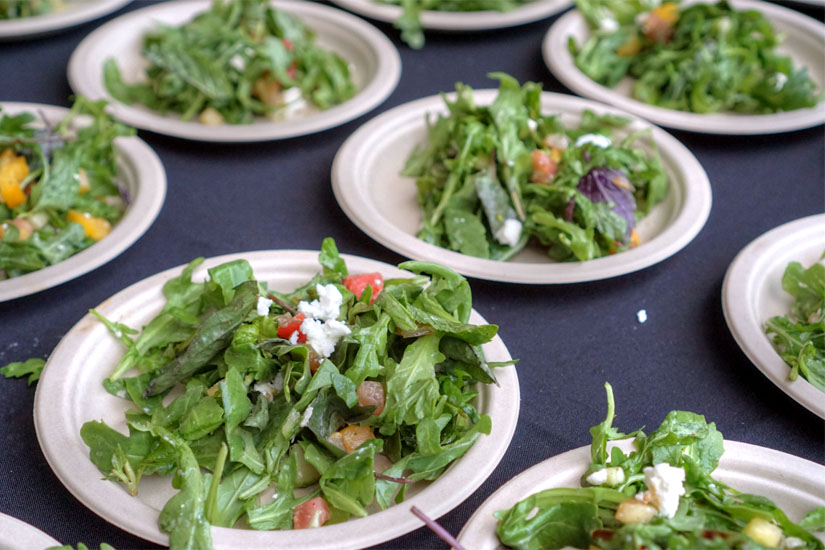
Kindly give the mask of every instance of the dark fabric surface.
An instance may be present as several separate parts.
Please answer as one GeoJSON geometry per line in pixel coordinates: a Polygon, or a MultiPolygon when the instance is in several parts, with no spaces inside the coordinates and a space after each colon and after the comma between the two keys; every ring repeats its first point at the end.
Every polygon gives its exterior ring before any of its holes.
{"type": "MultiPolygon", "coordinates": [[[[778,136],[722,137],[673,132],[704,165],[713,186],[713,207],[708,222],[696,239],[677,255],[643,271],[602,282],[555,286],[522,286],[472,280],[476,309],[496,325],[513,356],[522,359],[518,366],[522,400],[518,427],[507,454],[489,479],[467,500],[441,520],[455,534],[485,498],[516,474],[546,458],[589,443],[588,428],[603,419],[605,406],[603,383],[610,380],[616,394],[620,430],[655,425],[674,407],[699,412],[715,422],[726,438],[765,446],[824,463],[823,421],[793,401],[764,377],[739,350],[724,322],[720,299],[722,280],[729,263],[742,247],[770,228],[825,209],[824,133],[822,127],[778,136]],[[639,324],[635,312],[646,308],[649,321],[639,324]]],[[[426,48],[415,52],[400,44],[390,25],[379,25],[400,48],[404,69],[399,87],[381,108],[346,125],[310,137],[252,145],[201,144],[140,132],[162,159],[168,176],[168,197],[157,221],[137,243],[109,264],[62,286],[0,305],[0,364],[35,356],[46,357],[62,337],[87,310],[123,288],[150,275],[196,257],[263,249],[317,249],[324,236],[335,236],[341,251],[397,264],[404,259],[369,239],[345,217],[331,194],[329,175],[334,154],[345,139],[371,116],[404,102],[451,89],[457,79],[476,87],[491,87],[485,73],[505,70],[520,80],[540,80],[546,90],[566,92],[541,61],[540,45],[551,19],[515,29],[469,34],[429,34],[426,48]]],[[[75,499],[54,476],[38,446],[31,416],[35,389],[21,380],[0,380],[0,511],[33,524],[64,543],[113,544],[117,549],[155,547],[98,518],[75,499]]],[[[67,105],[70,92],[64,71],[72,50],[98,23],[90,23],[50,38],[0,44],[0,101],[26,101],[67,105]]],[[[445,548],[444,544],[423,528],[385,544],[381,548],[445,548]]],[[[793,5],[821,21],[823,10],[793,5]]],[[[148,5],[138,0],[119,13],[148,5]]]]}

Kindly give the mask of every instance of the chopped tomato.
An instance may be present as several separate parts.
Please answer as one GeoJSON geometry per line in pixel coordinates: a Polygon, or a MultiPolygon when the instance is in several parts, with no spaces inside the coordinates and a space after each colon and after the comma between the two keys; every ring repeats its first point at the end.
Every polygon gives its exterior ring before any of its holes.
{"type": "Polygon", "coordinates": [[[287,74],[289,78],[295,78],[297,71],[297,65],[295,61],[293,61],[287,69],[287,74]]]}
{"type": "Polygon", "coordinates": [[[302,529],[320,527],[330,519],[330,510],[325,500],[320,496],[311,499],[295,507],[293,514],[293,529],[302,529]]]}
{"type": "Polygon", "coordinates": [[[352,275],[345,277],[343,281],[344,286],[354,294],[359,299],[368,285],[372,288],[371,302],[374,301],[383,289],[384,285],[383,276],[379,273],[375,272],[373,273],[368,273],[352,275]]]}
{"type": "Polygon", "coordinates": [[[674,31],[674,25],[679,18],[678,7],[675,3],[665,3],[651,11],[643,26],[643,31],[646,38],[652,41],[661,42],[667,42],[673,37],[674,31]]]}
{"type": "Polygon", "coordinates": [[[376,407],[372,414],[376,416],[381,414],[385,405],[385,395],[383,387],[380,382],[374,381],[364,381],[357,388],[358,403],[360,407],[374,406],[376,407]]]}
{"type": "Polygon", "coordinates": [[[306,316],[303,314],[298,314],[297,316],[293,317],[286,315],[278,319],[279,324],[277,333],[279,337],[289,340],[296,331],[298,333],[297,340],[298,343],[305,343],[308,337],[300,331],[301,324],[305,320],[306,316]]]}
{"type": "Polygon", "coordinates": [[[285,47],[288,51],[292,51],[294,49],[294,45],[292,41],[284,38],[283,43],[285,47]]]}
{"type": "Polygon", "coordinates": [[[347,453],[351,453],[367,440],[375,438],[371,428],[367,426],[354,425],[350,425],[340,431],[344,448],[347,453]]]}
{"type": "Polygon", "coordinates": [[[530,181],[534,183],[550,183],[558,168],[557,164],[551,159],[549,155],[540,149],[537,149],[531,152],[531,157],[533,165],[533,171],[530,177],[530,181]]]}

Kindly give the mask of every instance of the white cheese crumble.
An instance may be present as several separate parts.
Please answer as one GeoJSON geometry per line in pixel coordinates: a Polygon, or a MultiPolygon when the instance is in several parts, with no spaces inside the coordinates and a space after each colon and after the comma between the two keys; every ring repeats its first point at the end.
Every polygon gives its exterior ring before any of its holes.
{"type": "Polygon", "coordinates": [[[674,517],[679,505],[679,497],[685,494],[684,482],[685,478],[685,473],[684,469],[672,466],[666,463],[662,463],[649,467],[645,467],[643,471],[648,491],[644,493],[637,494],[635,498],[639,500],[645,500],[658,509],[659,515],[670,518],[674,517]]]}
{"type": "Polygon", "coordinates": [[[538,127],[538,122],[530,118],[528,118],[527,121],[527,125],[531,131],[536,131],[538,127]]]}
{"type": "Polygon", "coordinates": [[[603,17],[599,22],[599,29],[606,32],[611,33],[616,31],[620,28],[617,20],[611,17],[603,17]]]}
{"type": "Polygon", "coordinates": [[[299,426],[303,428],[308,426],[310,420],[313,413],[313,409],[312,405],[308,405],[304,412],[302,419],[299,426]]]}
{"type": "Polygon", "coordinates": [[[337,319],[340,312],[340,308],[343,302],[343,296],[334,284],[328,284],[326,285],[316,284],[316,291],[318,295],[318,299],[311,302],[300,301],[298,305],[298,311],[309,317],[326,321],[337,319]]]}
{"type": "Polygon", "coordinates": [[[775,75],[775,87],[774,85],[776,91],[781,91],[784,87],[788,80],[788,77],[783,73],[777,72],[775,75]]]}
{"type": "Polygon", "coordinates": [[[273,300],[267,298],[259,295],[256,306],[256,311],[258,316],[266,316],[269,312],[270,307],[273,303],[273,300]]]}
{"type": "Polygon", "coordinates": [[[646,322],[648,318],[648,315],[645,309],[641,309],[636,313],[637,319],[637,321],[642,324],[646,322]]]}
{"type": "Polygon", "coordinates": [[[790,536],[792,537],[787,537],[783,540],[782,545],[782,549],[792,549],[802,547],[806,545],[805,541],[797,537],[790,536]]]}
{"type": "Polygon", "coordinates": [[[338,341],[344,336],[350,334],[350,329],[342,322],[332,319],[326,322],[322,322],[316,319],[308,318],[301,323],[300,331],[306,335],[308,344],[320,355],[324,357],[329,357],[333,352],[338,341]]]}
{"type": "Polygon", "coordinates": [[[547,146],[559,149],[565,149],[569,146],[569,141],[568,137],[564,134],[560,134],[549,134],[544,138],[544,142],[547,146]]]}
{"type": "Polygon", "coordinates": [[[518,243],[521,236],[522,228],[522,224],[519,220],[513,219],[507,219],[494,235],[498,242],[511,246],[516,246],[518,243]]]}
{"type": "Polygon", "coordinates": [[[612,144],[612,140],[606,136],[599,134],[586,134],[579,137],[576,142],[576,146],[580,147],[588,143],[601,148],[609,148],[612,144]]]}
{"type": "Polygon", "coordinates": [[[244,71],[246,67],[246,59],[239,54],[235,54],[229,61],[229,64],[234,68],[240,72],[244,71]]]}
{"type": "Polygon", "coordinates": [[[296,86],[283,90],[282,95],[282,99],[284,103],[289,104],[297,101],[302,99],[302,93],[300,88],[296,86]]]}
{"type": "Polygon", "coordinates": [[[253,385],[253,390],[262,394],[267,401],[272,401],[275,395],[283,390],[283,376],[280,370],[273,379],[267,382],[258,382],[253,385]]]}
{"type": "Polygon", "coordinates": [[[596,486],[606,485],[615,486],[625,482],[625,477],[624,470],[620,467],[608,467],[590,474],[585,480],[590,484],[596,486]]]}

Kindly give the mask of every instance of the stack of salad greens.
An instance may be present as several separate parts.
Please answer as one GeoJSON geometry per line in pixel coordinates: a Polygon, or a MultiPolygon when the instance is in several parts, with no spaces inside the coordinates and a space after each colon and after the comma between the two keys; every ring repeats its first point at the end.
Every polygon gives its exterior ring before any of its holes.
{"type": "Polygon", "coordinates": [[[667,194],[667,178],[648,129],[619,138],[616,134],[629,122],[624,118],[585,111],[577,127],[566,128],[558,116],[541,114],[541,85],[529,82],[522,87],[509,75],[496,73],[489,76],[500,81],[498,97],[488,106],[476,106],[471,88],[458,83],[456,101],[444,100],[450,112],[428,127],[428,144],[411,153],[402,175],[417,178],[419,204],[422,210],[423,226],[417,236],[426,242],[476,257],[503,260],[511,259],[534,236],[555,260],[587,260],[621,251],[639,243],[634,224],[667,194]]]}
{"type": "Polygon", "coordinates": [[[675,550],[728,549],[754,550],[768,548],[824,549],[823,543],[812,532],[825,530],[825,507],[814,508],[799,524],[794,523],[770,500],[761,496],[741,493],[711,476],[723,452],[723,439],[713,423],[707,423],[702,415],[684,411],[671,411],[657,429],[648,435],[640,430],[627,434],[619,432],[612,424],[615,417],[611,386],[606,383],[608,406],[606,420],[592,428],[591,465],[582,477],[582,488],[555,488],[533,494],[509,509],[496,512],[499,539],[508,547],[529,550],[547,550],[567,547],[601,549],[671,549],[675,550]],[[616,446],[608,451],[608,442],[635,437],[635,450],[627,455],[616,446]],[[662,503],[671,499],[675,506],[669,512],[662,503]]]}
{"type": "Polygon", "coordinates": [[[766,321],[766,331],[779,355],[792,368],[788,378],[793,381],[800,375],[820,391],[825,392],[825,264],[815,263],[806,269],[798,262],[792,262],[787,266],[782,279],[782,288],[794,298],[794,303],[788,316],[775,316],[766,321]]]}
{"type": "Polygon", "coordinates": [[[350,275],[332,239],[325,239],[319,258],[323,271],[292,293],[269,292],[244,259],[208,269],[208,282],[192,282],[191,275],[202,260],[193,260],[180,276],[164,284],[165,308],[134,338],[134,329],[98,316],[127,349],[117,368],[103,384],[108,391],[135,404],[126,414],[128,437],[100,422],[87,422],[80,432],[94,462],[107,479],[122,483],[135,495],[142,475],[173,475],[178,492],[160,512],[159,527],[169,533],[171,548],[208,548],[211,544],[209,525],[232,527],[240,520],[253,529],[297,529],[302,506],[312,501],[328,509],[328,523],[365,516],[372,505],[383,509],[403,499],[408,482],[436,479],[452,462],[463,455],[483,433],[490,433],[491,421],[473,405],[478,383],[495,383],[495,376],[480,347],[496,335],[496,325],[467,325],[471,310],[471,294],[467,280],[446,268],[426,262],[407,262],[398,266],[418,276],[382,281],[380,274],[350,275]],[[326,304],[334,309],[325,322],[348,328],[333,349],[317,350],[303,313],[326,304]],[[373,470],[388,459],[392,464],[381,473],[373,470]]]}
{"type": "Polygon", "coordinates": [[[611,88],[626,76],[634,77],[633,96],[640,101],[665,108],[701,113],[725,111],[760,114],[811,107],[823,99],[823,91],[817,91],[805,68],[794,68],[792,60],[776,51],[782,39],[765,16],[755,10],[736,10],[725,0],[714,3],[696,3],[682,9],[677,2],[660,3],[656,0],[576,0],[576,5],[591,27],[591,36],[581,47],[571,38],[570,48],[578,68],[594,81],[611,88]]]}
{"type": "Polygon", "coordinates": [[[296,17],[270,6],[268,0],[213,0],[211,8],[180,27],[160,26],[143,37],[142,55],[151,63],[146,73],[147,83],[125,85],[115,60],[110,58],[104,64],[104,82],[109,93],[118,101],[128,104],[139,103],[163,113],[178,113],[184,121],[197,117],[205,124],[249,124],[257,116],[267,116],[278,119],[286,118],[309,108],[308,102],[318,109],[326,109],[350,99],[356,92],[346,60],[316,45],[314,32],[296,17]]]}
{"type": "Polygon", "coordinates": [[[88,247],[104,237],[124,213],[126,206],[117,185],[118,172],[114,143],[116,137],[134,135],[134,130],[116,122],[104,112],[105,102],[78,97],[68,116],[56,126],[42,128],[34,124],[38,117],[34,112],[0,116],[0,280],[22,275],[57,263],[88,247]],[[79,115],[91,115],[91,123],[74,130],[73,124],[79,115]]]}
{"type": "Polygon", "coordinates": [[[46,14],[63,9],[64,4],[64,0],[0,0],[0,20],[14,19],[33,16],[46,14]]]}
{"type": "Polygon", "coordinates": [[[425,40],[420,19],[422,11],[464,12],[481,11],[498,11],[503,12],[513,10],[535,0],[374,0],[380,3],[403,7],[402,15],[395,21],[394,26],[401,31],[401,39],[411,47],[417,49],[423,47],[425,40]]]}

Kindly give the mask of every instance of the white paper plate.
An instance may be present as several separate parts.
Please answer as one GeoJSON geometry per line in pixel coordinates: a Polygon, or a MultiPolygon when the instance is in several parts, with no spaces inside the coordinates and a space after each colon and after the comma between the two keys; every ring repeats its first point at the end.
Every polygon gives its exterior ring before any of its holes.
{"type": "MultiPolygon", "coordinates": [[[[86,314],[64,337],[49,358],[37,388],[34,407],[34,419],[38,439],[46,459],[58,477],[74,496],[97,514],[116,526],[145,539],[161,544],[168,544],[168,537],[157,528],[158,512],[174,493],[169,478],[147,476],[142,479],[139,497],[131,498],[121,485],[101,480],[101,474],[89,459],[89,451],[78,434],[84,421],[101,420],[126,434],[124,412],[130,403],[107,394],[101,382],[113,369],[124,350],[95,317],[86,314]]],[[[368,547],[400,536],[424,525],[408,511],[411,505],[417,505],[436,517],[443,515],[467,498],[489,476],[507,449],[518,419],[519,389],[514,366],[496,370],[500,387],[484,386],[479,395],[479,410],[489,415],[493,425],[491,434],[480,438],[467,454],[428,487],[410,487],[409,497],[404,503],[367,517],[316,529],[292,531],[257,531],[212,527],[212,535],[215,549],[293,549],[338,550],[368,547]]],[[[304,283],[318,272],[317,251],[252,251],[208,259],[196,272],[195,277],[203,278],[208,267],[243,257],[250,262],[258,278],[277,290],[289,291],[304,283]]],[[[135,327],[144,325],[159,312],[165,302],[160,289],[165,281],[179,275],[183,265],[153,276],[131,286],[102,303],[97,309],[108,318],[135,327]]],[[[379,271],[393,277],[410,275],[386,264],[358,257],[345,256],[351,273],[379,271]]],[[[511,357],[500,337],[483,347],[490,361],[507,361],[511,357]]],[[[485,323],[484,319],[474,310],[470,322],[485,323]]]]}
{"type": "MultiPolygon", "coordinates": [[[[130,202],[124,215],[105,238],[62,262],[22,276],[0,281],[0,302],[35,293],[66,282],[100,267],[120,254],[140,238],[160,212],[166,194],[166,177],[162,163],[153,150],[138,137],[116,138],[115,144],[118,155],[118,181],[128,189],[130,202]]],[[[50,124],[57,124],[70,112],[66,108],[40,104],[4,102],[0,104],[3,114],[30,112],[43,115],[50,124]]]]}
{"type": "Polygon", "coordinates": [[[67,0],[63,10],[51,13],[36,16],[0,21],[0,41],[12,40],[22,38],[31,38],[48,34],[72,27],[104,16],[119,9],[132,0],[67,0]]]}
{"type": "Polygon", "coordinates": [[[10,516],[0,513],[0,550],[17,550],[21,549],[32,550],[42,550],[54,546],[60,546],[59,542],[35,527],[29,524],[10,516]]]}
{"type": "MultiPolygon", "coordinates": [[[[778,451],[750,444],[732,441],[724,441],[725,451],[713,476],[741,491],[763,495],[771,499],[786,512],[791,519],[798,522],[814,507],[825,505],[825,467],[798,457],[778,451]]],[[[590,464],[590,446],[584,446],[550,458],[526,470],[509,481],[494,493],[480,506],[463,527],[458,537],[459,542],[468,549],[479,550],[497,550],[503,548],[496,535],[498,520],[493,516],[494,512],[510,508],[522,499],[545,489],[561,487],[580,487],[580,478],[590,464]]],[[[626,451],[630,449],[631,441],[622,441],[618,444],[626,451]]]]}
{"type": "Polygon", "coordinates": [[[802,377],[792,382],[787,379],[791,369],[776,352],[764,331],[765,323],[769,318],[779,315],[784,316],[789,313],[794,299],[782,289],[781,279],[787,266],[791,261],[799,261],[805,268],[818,261],[825,250],[825,213],[800,219],[780,226],[762,235],[750,243],[736,256],[728,269],[723,282],[722,295],[723,312],[730,331],[743,351],[762,373],[781,389],[799,403],[821,417],[825,419],[825,394],[817,389],[802,377]]]}
{"type": "MultiPolygon", "coordinates": [[[[576,124],[584,110],[617,114],[635,119],[628,127],[628,132],[644,128],[651,128],[670,181],[668,195],[637,227],[643,244],[637,248],[614,255],[583,262],[552,262],[542,248],[527,248],[509,262],[476,258],[425,243],[415,236],[422,222],[414,179],[400,176],[407,158],[417,145],[427,143],[425,116],[429,113],[447,113],[440,95],[414,101],[385,112],[367,123],[350,136],[336,155],[332,170],[333,191],[341,208],[358,227],[378,242],[407,257],[441,263],[465,275],[490,280],[533,284],[581,282],[613,277],[642,269],[665,259],[686,246],[700,231],[707,219],[711,205],[711,188],[705,171],[693,155],[678,141],[664,131],[625,113],[598,103],[566,95],[545,92],[541,95],[543,113],[560,113],[565,124],[576,124]]],[[[477,105],[490,104],[497,95],[497,90],[475,90],[474,95],[477,105]]],[[[456,94],[447,94],[452,102],[456,94]]]]}
{"type": "Polygon", "coordinates": [[[69,83],[75,92],[95,99],[105,98],[112,102],[111,111],[117,118],[134,126],[159,133],[193,140],[223,142],[247,142],[282,139],[314,133],[343,124],[377,107],[393,92],[400,78],[401,64],[397,50],[382,33],[364,21],[341,10],[314,3],[291,0],[273,0],[271,4],[298,17],[317,33],[317,43],[322,47],[339,54],[349,63],[351,76],[359,92],[350,100],[326,110],[275,123],[261,117],[252,124],[208,126],[195,121],[181,121],[177,115],[166,116],[138,104],[130,106],[115,101],[106,90],[103,80],[103,64],[110,57],[115,58],[127,83],[142,81],[147,64],[140,54],[143,34],[160,24],[181,25],[209,8],[210,0],[186,0],[158,4],[129,13],[105,24],[85,38],[71,55],[68,68],[69,83]]]}
{"type": "MultiPolygon", "coordinates": [[[[533,2],[508,12],[491,11],[459,12],[425,11],[421,13],[421,24],[424,29],[462,31],[491,29],[511,27],[545,19],[563,10],[573,3],[569,0],[534,0],[533,2]]],[[[373,0],[331,0],[336,4],[360,15],[384,22],[393,22],[401,16],[403,10],[398,6],[394,6],[378,3],[373,0]]]]}
{"type": "MultiPolygon", "coordinates": [[[[825,102],[820,102],[816,107],[772,114],[752,115],[731,113],[713,114],[698,114],[649,105],[632,97],[632,79],[626,78],[614,89],[607,88],[592,80],[578,69],[568,48],[568,38],[573,37],[581,46],[590,35],[586,21],[576,9],[557,19],[546,35],[542,47],[545,63],[559,81],[577,94],[614,105],[660,125],[694,132],[731,135],[747,135],[781,133],[815,126],[825,122],[825,102]]],[[[732,0],[731,4],[738,9],[755,9],[762,12],[778,32],[786,35],[785,42],[778,50],[792,58],[796,67],[805,66],[820,91],[825,90],[825,25],[811,18],[790,9],[756,0],[732,0]]],[[[684,4],[697,3],[695,0],[684,4]]]]}

